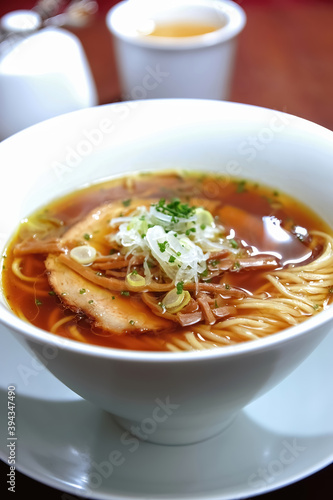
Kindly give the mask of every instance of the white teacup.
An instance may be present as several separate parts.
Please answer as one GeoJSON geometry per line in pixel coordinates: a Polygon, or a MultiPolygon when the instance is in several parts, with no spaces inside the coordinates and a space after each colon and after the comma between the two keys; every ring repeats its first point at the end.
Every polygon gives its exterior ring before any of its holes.
{"type": "Polygon", "coordinates": [[[169,98],[188,98],[229,99],[235,57],[237,37],[246,24],[246,17],[242,8],[232,1],[216,0],[171,0],[167,2],[159,0],[127,0],[117,4],[107,14],[107,25],[113,36],[119,76],[124,99],[169,98]]]}

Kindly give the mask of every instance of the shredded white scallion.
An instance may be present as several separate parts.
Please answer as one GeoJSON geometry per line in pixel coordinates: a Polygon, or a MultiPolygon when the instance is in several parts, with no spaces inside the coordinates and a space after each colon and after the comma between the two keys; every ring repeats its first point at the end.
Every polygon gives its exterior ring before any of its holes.
{"type": "Polygon", "coordinates": [[[210,253],[225,250],[234,251],[224,233],[224,228],[216,224],[211,213],[202,208],[195,208],[186,216],[178,217],[160,211],[156,205],[152,205],[148,208],[144,207],[137,208],[131,217],[119,217],[111,220],[109,225],[113,228],[118,225],[118,231],[109,235],[109,240],[118,244],[126,255],[141,255],[145,257],[144,265],[145,277],[148,284],[152,278],[149,266],[149,259],[154,258],[166,275],[175,282],[198,282],[199,275],[205,272],[210,253]]]}

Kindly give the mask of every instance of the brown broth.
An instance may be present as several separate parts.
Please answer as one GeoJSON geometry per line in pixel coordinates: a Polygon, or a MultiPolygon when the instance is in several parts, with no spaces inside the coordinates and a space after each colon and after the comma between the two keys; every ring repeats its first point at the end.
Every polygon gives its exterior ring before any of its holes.
{"type": "MultiPolygon", "coordinates": [[[[129,179],[118,179],[92,186],[55,201],[32,216],[31,220],[40,216],[62,220],[63,225],[59,231],[63,232],[82,218],[95,207],[107,202],[119,200],[124,201],[139,198],[163,198],[170,199],[177,197],[186,202],[195,204],[196,198],[205,199],[208,206],[214,201],[217,205],[214,215],[218,215],[221,209],[227,205],[246,211],[253,221],[268,217],[275,217],[281,222],[281,226],[287,228],[300,226],[308,231],[317,230],[333,234],[327,225],[305,206],[286,195],[275,190],[249,181],[237,180],[227,182],[224,178],[211,175],[183,174],[165,172],[158,174],[142,174],[129,179]]],[[[32,282],[22,282],[13,272],[11,267],[14,260],[13,250],[16,244],[21,241],[24,230],[22,225],[7,250],[3,261],[2,284],[7,301],[14,312],[40,328],[50,331],[55,322],[66,317],[72,317],[71,321],[56,330],[58,335],[71,338],[68,327],[75,325],[84,342],[109,347],[124,349],[161,351],[166,350],[166,344],[175,334],[180,338],[191,329],[175,325],[173,330],[156,335],[143,334],[139,335],[114,335],[92,326],[90,320],[83,314],[73,312],[65,306],[50,288],[44,265],[45,255],[28,255],[21,258],[20,269],[24,275],[32,277],[32,282]]],[[[261,239],[255,233],[255,224],[249,228],[247,221],[239,221],[239,227],[229,228],[245,233],[241,236],[253,247],[257,247],[261,253],[269,251],[280,252],[282,263],[298,253],[303,263],[314,257],[308,256],[309,250],[306,242],[300,242],[297,238],[285,244],[277,244],[271,233],[265,233],[261,239]]],[[[240,287],[254,293],[265,283],[264,272],[256,271],[227,272],[226,281],[231,285],[240,287]]],[[[131,307],[140,308],[141,300],[139,294],[134,294],[128,299],[130,316],[131,307]]]]}

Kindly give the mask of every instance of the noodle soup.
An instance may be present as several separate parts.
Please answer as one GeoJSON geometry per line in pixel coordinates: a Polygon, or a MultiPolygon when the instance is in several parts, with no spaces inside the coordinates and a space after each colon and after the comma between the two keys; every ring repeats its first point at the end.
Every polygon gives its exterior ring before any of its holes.
{"type": "Polygon", "coordinates": [[[97,184],[73,193],[51,203],[23,221],[3,257],[2,285],[9,305],[18,316],[44,330],[82,342],[115,348],[149,351],[180,351],[208,349],[259,339],[299,323],[328,307],[332,300],[333,284],[332,230],[305,206],[285,194],[252,181],[178,171],[134,175],[97,184]]]}

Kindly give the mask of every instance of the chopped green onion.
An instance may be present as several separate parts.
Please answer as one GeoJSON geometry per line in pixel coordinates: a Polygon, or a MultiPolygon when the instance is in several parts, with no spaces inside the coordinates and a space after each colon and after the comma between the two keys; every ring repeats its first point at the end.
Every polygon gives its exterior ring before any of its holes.
{"type": "Polygon", "coordinates": [[[126,280],[127,284],[131,287],[138,288],[143,287],[146,285],[146,281],[144,277],[139,274],[138,273],[135,269],[134,271],[126,276],[126,280]]]}
{"type": "Polygon", "coordinates": [[[177,218],[187,218],[191,217],[194,213],[196,207],[191,207],[187,204],[181,203],[179,199],[175,199],[167,204],[163,197],[155,206],[157,211],[166,215],[173,217],[173,222],[177,222],[177,218]]]}
{"type": "Polygon", "coordinates": [[[167,293],[162,302],[162,303],[165,308],[169,313],[174,314],[178,312],[189,303],[191,299],[191,295],[188,291],[184,291],[180,294],[176,291],[178,290],[174,289],[167,293]]]}
{"type": "Polygon", "coordinates": [[[239,193],[243,193],[246,189],[245,190],[246,181],[244,180],[242,180],[237,183],[237,185],[236,192],[239,193]]]}
{"type": "Polygon", "coordinates": [[[207,277],[208,275],[208,268],[206,268],[201,274],[200,272],[200,276],[203,277],[207,277]]]}
{"type": "Polygon", "coordinates": [[[161,306],[167,310],[168,312],[173,314],[179,311],[188,304],[191,299],[190,293],[187,291],[183,291],[179,294],[176,288],[168,292],[162,301],[161,306]]]}
{"type": "Polygon", "coordinates": [[[162,253],[165,252],[166,248],[166,247],[168,243],[169,242],[165,241],[162,243],[158,243],[159,248],[162,253]]]}
{"type": "Polygon", "coordinates": [[[182,281],[180,282],[179,282],[176,284],[177,294],[181,294],[183,291],[184,282],[182,281]]]}
{"type": "Polygon", "coordinates": [[[70,252],[70,257],[77,262],[83,265],[87,265],[93,263],[96,257],[97,252],[95,248],[89,245],[79,245],[81,246],[74,247],[70,252]]]}

